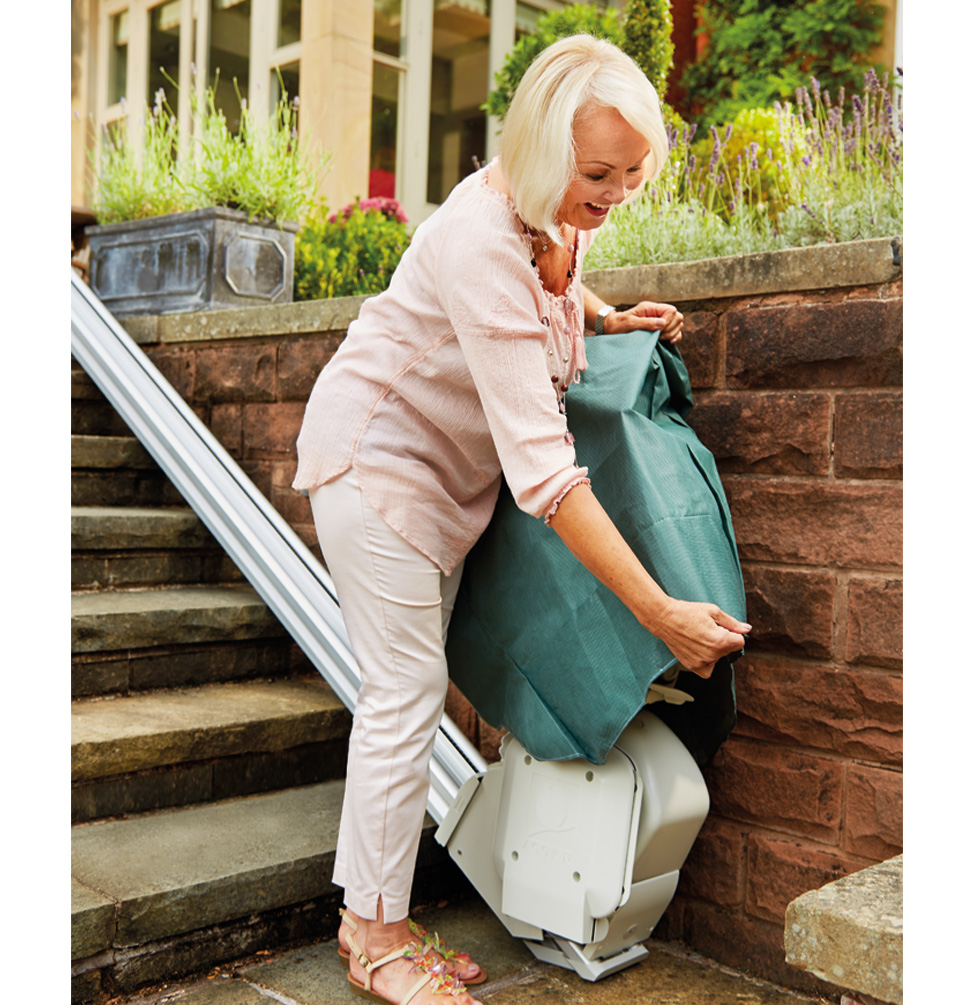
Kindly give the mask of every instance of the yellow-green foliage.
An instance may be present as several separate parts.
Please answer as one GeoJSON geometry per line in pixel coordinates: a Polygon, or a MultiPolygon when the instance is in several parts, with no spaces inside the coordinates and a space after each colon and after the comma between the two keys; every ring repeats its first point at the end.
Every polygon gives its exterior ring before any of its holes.
{"type": "Polygon", "coordinates": [[[330,216],[325,205],[319,204],[296,236],[294,300],[308,300],[378,293],[387,287],[393,273],[409,243],[405,217],[394,200],[381,200],[388,205],[386,211],[370,206],[368,200],[361,204],[357,202],[330,216]]]}
{"type": "Polygon", "coordinates": [[[789,159],[780,130],[779,114],[772,108],[742,109],[730,124],[714,128],[693,142],[690,149],[696,163],[689,182],[697,191],[708,182],[714,185],[719,193],[722,215],[726,217],[748,199],[753,208],[766,213],[774,220],[789,202],[789,159]]]}

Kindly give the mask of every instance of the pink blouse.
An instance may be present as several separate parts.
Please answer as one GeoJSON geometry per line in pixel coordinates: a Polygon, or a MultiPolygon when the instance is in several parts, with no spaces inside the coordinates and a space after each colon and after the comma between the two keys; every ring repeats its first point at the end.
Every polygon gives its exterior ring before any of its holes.
{"type": "Polygon", "coordinates": [[[463,180],[431,217],[419,226],[386,291],[366,301],[341,346],[317,378],[297,441],[298,467],[293,487],[306,490],[333,480],[352,467],[368,500],[392,528],[449,575],[488,526],[503,474],[520,509],[548,520],[569,488],[587,480],[587,468],[578,466],[559,396],[586,366],[580,266],[592,232],[579,231],[573,279],[564,297],[545,292],[533,264],[529,237],[509,198],[486,185],[486,167],[463,180]]]}

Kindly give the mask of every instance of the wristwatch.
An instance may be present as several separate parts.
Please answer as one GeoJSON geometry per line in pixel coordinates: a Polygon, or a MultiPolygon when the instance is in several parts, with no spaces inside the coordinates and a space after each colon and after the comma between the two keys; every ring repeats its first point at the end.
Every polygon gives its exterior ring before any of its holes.
{"type": "Polygon", "coordinates": [[[604,327],[603,329],[604,320],[609,314],[614,312],[618,309],[614,306],[606,305],[597,312],[595,323],[595,332],[596,336],[604,334],[604,327]]]}

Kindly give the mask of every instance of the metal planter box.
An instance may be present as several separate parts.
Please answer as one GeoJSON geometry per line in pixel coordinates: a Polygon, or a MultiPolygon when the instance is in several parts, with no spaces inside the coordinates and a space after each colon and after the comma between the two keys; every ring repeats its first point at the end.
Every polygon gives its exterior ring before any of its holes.
{"type": "Polygon", "coordinates": [[[90,284],[94,292],[116,316],[186,312],[291,302],[293,290],[295,223],[275,224],[260,220],[249,221],[246,212],[220,207],[211,207],[199,210],[88,228],[90,284]]]}

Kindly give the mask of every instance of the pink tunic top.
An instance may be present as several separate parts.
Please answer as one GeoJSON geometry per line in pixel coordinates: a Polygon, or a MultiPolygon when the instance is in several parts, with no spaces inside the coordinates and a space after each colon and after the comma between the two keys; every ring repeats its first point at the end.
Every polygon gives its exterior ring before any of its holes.
{"type": "Polygon", "coordinates": [[[486,185],[486,167],[462,181],[432,216],[418,227],[386,291],[366,301],[338,351],[319,375],[309,400],[297,444],[299,464],[293,487],[307,490],[333,480],[352,467],[368,500],[392,528],[449,575],[488,525],[497,499],[502,472],[520,509],[548,520],[569,488],[587,480],[587,468],[578,466],[558,394],[586,368],[580,265],[592,233],[580,230],[573,279],[564,297],[546,292],[531,261],[530,239],[509,198],[486,185]]]}

